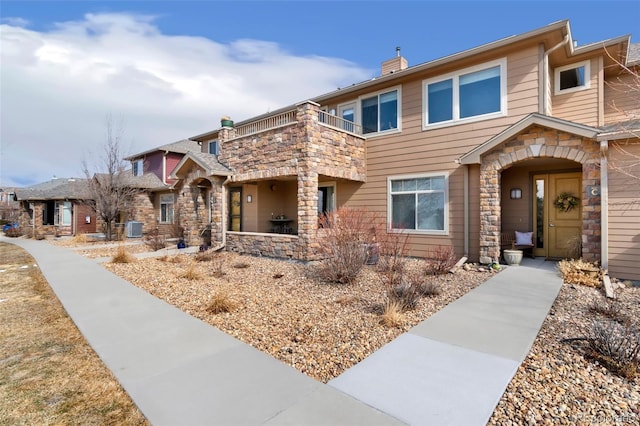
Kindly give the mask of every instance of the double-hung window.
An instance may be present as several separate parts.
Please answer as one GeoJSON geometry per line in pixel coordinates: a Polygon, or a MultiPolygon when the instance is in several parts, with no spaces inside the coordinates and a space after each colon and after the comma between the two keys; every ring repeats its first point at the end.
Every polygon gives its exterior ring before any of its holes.
{"type": "Polygon", "coordinates": [[[400,91],[398,87],[396,89],[385,91],[372,95],[367,95],[360,99],[360,116],[363,134],[382,132],[390,130],[398,129],[400,113],[399,101],[400,95],[400,91]]]}
{"type": "Polygon", "coordinates": [[[426,128],[468,121],[473,121],[492,118],[505,115],[507,110],[506,93],[506,59],[501,59],[446,75],[423,81],[424,122],[426,128]]]}
{"type": "Polygon", "coordinates": [[[556,68],[554,72],[555,88],[555,94],[557,95],[587,89],[590,87],[590,61],[584,61],[579,63],[556,68]]]}
{"type": "Polygon", "coordinates": [[[160,194],[160,223],[173,223],[174,213],[174,194],[160,194]]]}
{"type": "Polygon", "coordinates": [[[389,188],[390,228],[395,229],[415,230],[426,233],[443,235],[448,233],[448,174],[425,174],[423,175],[389,177],[388,182],[389,188]]]}

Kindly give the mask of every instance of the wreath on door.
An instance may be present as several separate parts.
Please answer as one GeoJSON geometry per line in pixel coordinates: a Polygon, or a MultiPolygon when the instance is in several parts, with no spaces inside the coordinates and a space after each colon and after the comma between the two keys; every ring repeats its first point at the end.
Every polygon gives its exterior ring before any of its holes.
{"type": "Polygon", "coordinates": [[[558,196],[554,202],[554,206],[559,210],[564,212],[568,212],[577,206],[579,202],[579,198],[571,194],[566,192],[561,192],[558,196]]]}

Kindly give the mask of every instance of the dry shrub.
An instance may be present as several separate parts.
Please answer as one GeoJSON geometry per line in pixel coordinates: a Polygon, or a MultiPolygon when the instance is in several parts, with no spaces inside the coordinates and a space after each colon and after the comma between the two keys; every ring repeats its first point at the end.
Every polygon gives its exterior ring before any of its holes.
{"type": "Polygon", "coordinates": [[[375,242],[375,230],[377,221],[374,214],[362,208],[342,208],[333,213],[324,215],[320,219],[320,252],[324,260],[320,263],[318,271],[322,278],[330,282],[345,284],[353,282],[367,260],[368,256],[368,247],[375,242]]]}
{"type": "Polygon", "coordinates": [[[231,312],[237,308],[237,303],[231,299],[227,290],[221,289],[214,293],[205,311],[216,314],[227,312],[231,312]]]}
{"type": "Polygon", "coordinates": [[[160,257],[159,256],[158,260],[168,263],[182,263],[182,257],[180,256],[174,256],[164,255],[160,257]]]}
{"type": "Polygon", "coordinates": [[[406,264],[406,259],[408,239],[408,233],[401,231],[396,231],[392,232],[377,232],[377,238],[379,246],[380,258],[376,268],[378,272],[386,273],[392,271],[393,271],[403,275],[406,264]]]}
{"type": "Polygon", "coordinates": [[[23,235],[21,228],[17,227],[10,227],[12,228],[8,228],[4,233],[6,237],[16,238],[19,237],[23,235]]]}
{"type": "Polygon", "coordinates": [[[181,275],[181,278],[185,278],[189,280],[197,280],[201,278],[201,276],[199,272],[195,270],[195,262],[190,262],[189,266],[185,272],[181,275]]]}
{"type": "Polygon", "coordinates": [[[425,257],[425,273],[428,275],[440,275],[448,273],[453,268],[457,262],[456,256],[452,247],[439,245],[429,250],[425,257]]]}
{"type": "Polygon", "coordinates": [[[120,245],[117,250],[115,255],[112,258],[111,262],[114,263],[131,263],[136,260],[135,259],[132,255],[127,252],[124,246],[125,245],[120,245]]]}
{"type": "Polygon", "coordinates": [[[207,262],[212,261],[213,257],[218,253],[212,250],[207,250],[205,251],[201,251],[195,254],[195,260],[199,262],[207,262]]]}
{"type": "Polygon", "coordinates": [[[244,269],[249,267],[250,266],[249,263],[241,261],[234,263],[232,266],[237,269],[244,269]]]}
{"type": "Polygon", "coordinates": [[[211,275],[214,277],[219,278],[225,275],[223,268],[225,262],[224,258],[220,252],[212,252],[212,255],[210,257],[211,275]]]}
{"type": "Polygon", "coordinates": [[[167,244],[164,235],[161,235],[157,228],[152,230],[145,235],[144,242],[148,247],[155,251],[165,248],[167,244]]]}
{"type": "Polygon", "coordinates": [[[640,329],[628,321],[622,323],[612,320],[606,320],[604,321],[594,321],[589,332],[589,346],[591,350],[591,356],[603,364],[608,369],[614,373],[631,380],[635,378],[638,373],[640,365],[640,329]]]}
{"type": "Polygon", "coordinates": [[[565,246],[567,250],[568,257],[572,259],[577,259],[581,258],[582,254],[582,240],[580,234],[572,237],[567,240],[565,246]]]}
{"type": "Polygon", "coordinates": [[[404,319],[404,315],[403,306],[399,302],[390,300],[384,305],[380,320],[381,324],[388,327],[397,327],[403,324],[404,319]]]}
{"type": "Polygon", "coordinates": [[[85,244],[90,242],[93,241],[89,239],[86,234],[77,234],[73,236],[71,240],[72,240],[74,244],[85,244]]]}
{"type": "Polygon", "coordinates": [[[427,296],[425,297],[435,296],[439,295],[442,291],[436,282],[428,280],[421,282],[418,286],[418,291],[421,296],[427,296]]]}
{"type": "Polygon", "coordinates": [[[558,264],[558,268],[565,283],[570,284],[578,284],[596,288],[601,287],[603,276],[605,271],[594,263],[587,262],[581,259],[575,260],[561,260],[558,264]]]}
{"type": "Polygon", "coordinates": [[[601,301],[596,301],[591,304],[588,308],[589,312],[600,315],[618,322],[623,323],[628,319],[622,312],[620,304],[616,300],[607,300],[601,301]]]}

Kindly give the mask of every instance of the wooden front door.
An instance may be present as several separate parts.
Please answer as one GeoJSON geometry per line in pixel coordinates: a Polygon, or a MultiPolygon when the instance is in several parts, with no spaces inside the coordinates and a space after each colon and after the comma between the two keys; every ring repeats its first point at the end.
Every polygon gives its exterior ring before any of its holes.
{"type": "Polygon", "coordinates": [[[235,231],[240,232],[242,227],[241,221],[242,215],[241,205],[242,199],[242,192],[241,188],[230,188],[229,193],[230,204],[229,213],[229,231],[235,231]]]}
{"type": "Polygon", "coordinates": [[[582,253],[576,252],[582,235],[581,195],[582,191],[581,172],[567,173],[543,174],[534,175],[534,228],[536,232],[536,242],[535,255],[551,258],[560,258],[579,257],[582,253]],[[555,203],[562,194],[568,194],[577,198],[577,206],[568,209],[555,207],[555,203]]]}

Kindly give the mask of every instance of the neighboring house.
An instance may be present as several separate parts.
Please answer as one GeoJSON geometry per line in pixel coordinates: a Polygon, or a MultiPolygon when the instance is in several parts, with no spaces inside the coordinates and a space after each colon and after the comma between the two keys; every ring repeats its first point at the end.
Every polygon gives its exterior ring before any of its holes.
{"type": "Polygon", "coordinates": [[[15,199],[15,187],[0,187],[0,221],[12,222],[17,221],[19,213],[19,203],[15,199]]]}
{"type": "Polygon", "coordinates": [[[640,198],[640,185],[624,176],[615,165],[624,163],[624,155],[614,147],[624,143],[626,151],[640,155],[639,122],[615,107],[637,115],[640,110],[639,99],[616,85],[631,81],[622,64],[637,70],[640,63],[637,46],[630,46],[630,35],[578,47],[572,39],[568,21],[564,21],[411,67],[400,55],[383,63],[381,76],[266,114],[233,124],[225,120],[221,128],[190,138],[202,144],[200,153],[186,153],[171,175],[183,226],[192,245],[207,230],[214,245],[224,245],[230,250],[273,256],[312,259],[318,255],[318,214],[341,207],[366,207],[386,217],[389,232],[402,229],[409,233],[409,255],[422,256],[438,245],[452,246],[457,255],[485,263],[499,258],[502,232],[534,232],[535,255],[550,258],[567,257],[571,245],[579,244],[584,259],[601,262],[615,277],[640,279],[640,209],[628,207],[640,198]],[[578,203],[566,212],[553,204],[573,197],[578,203]]]}
{"type": "Polygon", "coordinates": [[[36,236],[67,236],[79,234],[96,232],[96,218],[90,207],[86,205],[86,201],[89,197],[85,179],[69,178],[55,178],[50,181],[23,188],[15,188],[15,199],[20,205],[19,223],[24,233],[36,236]]]}
{"type": "Polygon", "coordinates": [[[157,229],[162,235],[171,235],[175,232],[174,227],[178,222],[176,215],[180,213],[175,208],[175,192],[171,186],[176,182],[169,176],[175,167],[188,152],[200,152],[201,148],[199,143],[191,140],[182,140],[177,142],[164,145],[124,158],[132,163],[131,173],[132,177],[131,185],[142,190],[135,198],[132,208],[127,211],[126,218],[123,217],[123,221],[131,220],[143,222],[143,233],[157,229]]]}

